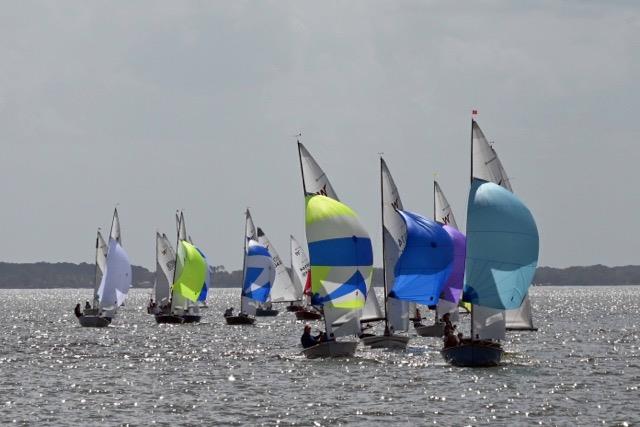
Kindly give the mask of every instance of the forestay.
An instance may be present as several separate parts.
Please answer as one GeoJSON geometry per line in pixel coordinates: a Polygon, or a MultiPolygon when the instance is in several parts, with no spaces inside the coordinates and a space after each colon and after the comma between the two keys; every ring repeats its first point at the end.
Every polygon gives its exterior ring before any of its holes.
{"type": "Polygon", "coordinates": [[[395,266],[395,279],[389,295],[397,299],[414,302],[430,306],[436,306],[443,287],[451,271],[453,259],[453,243],[449,235],[440,224],[412,212],[399,210],[399,212],[407,227],[407,243],[395,266]]]}
{"type": "Polygon", "coordinates": [[[257,231],[259,243],[266,248],[272,259],[275,271],[275,275],[270,292],[270,302],[288,302],[298,300],[300,299],[289,274],[278,253],[261,228],[258,228],[257,231]]]}
{"type": "Polygon", "coordinates": [[[529,210],[513,193],[502,187],[491,182],[474,179],[469,193],[467,223],[467,246],[464,294],[464,300],[473,304],[498,309],[512,309],[520,306],[531,283],[537,263],[539,242],[537,226],[529,210]]]}
{"type": "Polygon", "coordinates": [[[328,335],[339,336],[359,333],[360,329],[359,319],[371,281],[373,258],[371,242],[369,236],[360,223],[356,213],[348,206],[334,199],[322,195],[306,196],[306,214],[305,223],[310,256],[312,289],[312,304],[323,306],[328,335]],[[334,327],[333,322],[340,323],[340,327],[334,327]]]}

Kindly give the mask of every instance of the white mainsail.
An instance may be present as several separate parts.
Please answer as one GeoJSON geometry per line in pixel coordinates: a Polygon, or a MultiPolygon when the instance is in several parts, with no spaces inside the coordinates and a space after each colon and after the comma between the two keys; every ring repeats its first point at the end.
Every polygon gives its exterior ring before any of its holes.
{"type": "Polygon", "coordinates": [[[361,315],[360,322],[366,322],[380,320],[384,320],[384,314],[382,310],[377,296],[373,285],[369,289],[364,307],[361,315]]]}
{"type": "Polygon", "coordinates": [[[473,177],[481,179],[489,182],[493,182],[511,191],[512,189],[507,175],[498,157],[496,152],[487,140],[479,126],[474,120],[472,123],[472,146],[473,154],[472,173],[473,177]]]}
{"type": "Polygon", "coordinates": [[[164,234],[156,233],[156,266],[154,290],[155,292],[155,300],[158,307],[162,307],[171,300],[171,286],[174,274],[176,255],[166,235],[164,234]]]}
{"type": "Polygon", "coordinates": [[[330,183],[327,176],[301,142],[298,142],[298,146],[305,190],[307,194],[321,194],[336,200],[340,200],[330,183]]]}
{"type": "MultiPolygon", "coordinates": [[[[394,270],[397,261],[406,243],[406,236],[407,232],[406,225],[396,209],[403,209],[398,189],[384,160],[381,158],[382,223],[383,241],[385,294],[388,290],[388,287],[393,284],[395,279],[394,270]]],[[[403,301],[388,297],[386,305],[387,318],[394,331],[405,331],[409,329],[410,311],[412,304],[407,301],[403,301]]]]}
{"type": "Polygon", "coordinates": [[[122,245],[121,236],[121,230],[119,218],[117,210],[115,207],[114,212],[110,234],[110,238],[114,239],[115,241],[121,245],[122,245]]]}
{"type": "Polygon", "coordinates": [[[275,277],[270,292],[270,302],[289,302],[299,300],[296,290],[289,274],[276,249],[271,243],[261,228],[257,228],[258,242],[267,249],[272,258],[275,268],[275,277]]]}
{"type": "Polygon", "coordinates": [[[93,304],[93,308],[97,307],[99,303],[98,290],[103,276],[106,270],[106,263],[108,248],[108,246],[104,240],[99,228],[97,232],[96,243],[96,268],[94,281],[93,304]]]}
{"type": "Polygon", "coordinates": [[[481,339],[485,339],[504,340],[506,331],[505,318],[505,311],[477,305],[473,305],[473,315],[472,317],[474,338],[481,339]]]}
{"type": "Polygon", "coordinates": [[[101,309],[105,311],[113,311],[125,301],[127,294],[132,282],[132,275],[131,264],[125,251],[115,239],[110,238],[105,273],[102,278],[98,291],[98,295],[101,309]]]}
{"type": "Polygon", "coordinates": [[[441,188],[438,182],[434,180],[434,220],[443,224],[444,225],[449,225],[457,229],[459,229],[455,220],[452,209],[441,188]]]}
{"type": "Polygon", "coordinates": [[[534,330],[536,329],[533,324],[531,303],[528,292],[521,306],[515,309],[505,311],[506,323],[506,328],[512,330],[534,330]]]}
{"type": "Polygon", "coordinates": [[[294,237],[292,234],[290,237],[291,263],[291,272],[292,280],[295,290],[296,300],[302,300],[304,289],[307,282],[307,277],[310,270],[310,265],[309,260],[304,250],[294,237]]]}

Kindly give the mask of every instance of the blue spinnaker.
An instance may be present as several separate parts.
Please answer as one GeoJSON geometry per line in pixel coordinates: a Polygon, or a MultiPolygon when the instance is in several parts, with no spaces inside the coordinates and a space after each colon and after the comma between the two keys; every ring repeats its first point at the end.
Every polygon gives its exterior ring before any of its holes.
{"type": "Polygon", "coordinates": [[[395,266],[395,279],[389,296],[400,300],[412,301],[430,306],[436,305],[443,287],[451,272],[454,255],[454,249],[452,239],[443,227],[436,222],[411,212],[398,210],[407,227],[407,242],[395,266]]]}
{"type": "Polygon", "coordinates": [[[496,184],[478,179],[473,179],[469,195],[467,219],[467,242],[465,280],[463,300],[470,303],[501,310],[518,308],[526,295],[534,275],[537,264],[539,247],[539,238],[535,220],[526,206],[511,192],[496,184]]]}

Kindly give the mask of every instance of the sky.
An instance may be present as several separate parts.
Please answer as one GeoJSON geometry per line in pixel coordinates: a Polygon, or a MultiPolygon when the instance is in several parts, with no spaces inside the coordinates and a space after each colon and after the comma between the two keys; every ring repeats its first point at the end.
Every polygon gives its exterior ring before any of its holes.
{"type": "Polygon", "coordinates": [[[375,264],[380,266],[379,153],[383,153],[407,209],[431,215],[434,173],[450,201],[459,224],[464,227],[469,179],[470,111],[478,109],[478,122],[500,156],[516,193],[529,206],[539,227],[541,247],[539,264],[548,266],[640,264],[640,194],[637,174],[640,150],[640,4],[632,1],[379,1],[375,0],[331,1],[26,1],[4,2],[0,22],[0,185],[1,260],[9,262],[93,262],[96,228],[109,229],[113,208],[118,204],[124,246],[134,264],[154,267],[156,229],[175,237],[174,212],[183,208],[188,232],[213,264],[236,270],[242,266],[244,211],[247,207],[287,263],[290,233],[304,242],[304,208],[295,136],[301,131],[304,144],[327,174],[341,199],[357,211],[374,242],[375,264]]]}

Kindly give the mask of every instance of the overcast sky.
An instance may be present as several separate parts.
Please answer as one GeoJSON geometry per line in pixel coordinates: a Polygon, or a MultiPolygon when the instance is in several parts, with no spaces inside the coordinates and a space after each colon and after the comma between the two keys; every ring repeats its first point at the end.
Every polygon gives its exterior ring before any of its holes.
{"type": "Polygon", "coordinates": [[[381,265],[378,153],[382,151],[397,184],[406,209],[432,215],[432,177],[436,172],[461,227],[465,222],[469,172],[470,110],[479,109],[478,122],[499,153],[515,191],[532,210],[541,234],[540,265],[640,264],[640,192],[637,187],[640,152],[640,8],[639,2],[553,1],[270,1],[64,1],[22,1],[3,2],[0,18],[0,179],[2,238],[0,260],[13,262],[52,261],[93,262],[96,227],[109,228],[113,206],[119,203],[124,245],[135,265],[154,266],[156,228],[175,237],[174,211],[183,208],[189,233],[214,264],[233,269],[241,267],[245,206],[250,206],[256,223],[262,227],[287,263],[289,233],[304,241],[303,201],[294,134],[302,132],[302,140],[328,174],[341,199],[359,213],[375,244],[375,264],[381,265]]]}

